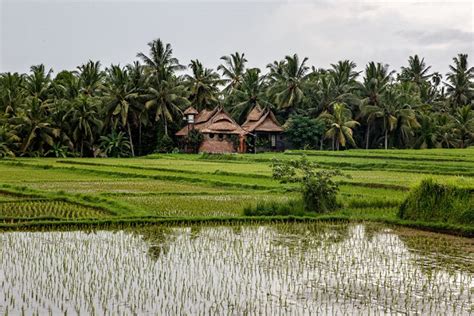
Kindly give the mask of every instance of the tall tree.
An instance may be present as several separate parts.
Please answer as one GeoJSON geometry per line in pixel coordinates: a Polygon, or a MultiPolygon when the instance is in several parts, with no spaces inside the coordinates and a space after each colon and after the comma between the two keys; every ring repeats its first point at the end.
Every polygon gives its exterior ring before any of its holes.
{"type": "Polygon", "coordinates": [[[414,83],[420,87],[428,82],[433,75],[434,74],[429,73],[431,66],[427,66],[423,58],[419,59],[421,58],[417,55],[409,56],[408,63],[408,67],[403,67],[399,78],[403,81],[409,81],[414,83]]]}
{"type": "Polygon", "coordinates": [[[93,152],[93,145],[101,131],[103,123],[100,117],[98,106],[99,101],[95,98],[86,95],[82,95],[72,101],[72,107],[65,116],[64,119],[70,119],[73,126],[72,137],[76,144],[76,148],[79,152],[82,158],[84,155],[84,147],[86,143],[89,145],[89,149],[93,152]]]}
{"type": "Polygon", "coordinates": [[[253,107],[258,106],[263,109],[272,107],[272,104],[268,101],[265,93],[267,86],[265,82],[265,76],[260,76],[260,69],[256,68],[246,69],[242,82],[240,86],[229,99],[233,102],[232,112],[241,124],[253,107]]]}
{"type": "Polygon", "coordinates": [[[25,76],[17,73],[4,73],[0,75],[0,113],[5,113],[14,115],[17,109],[23,102],[25,96],[25,92],[23,88],[25,76]]]}
{"type": "Polygon", "coordinates": [[[148,43],[149,49],[149,56],[141,52],[136,55],[143,61],[146,67],[147,72],[154,77],[154,81],[160,82],[168,79],[174,75],[176,71],[183,70],[185,69],[185,66],[179,64],[179,60],[173,56],[173,51],[170,43],[164,44],[161,39],[157,39],[153,41],[148,43]]]}
{"type": "Polygon", "coordinates": [[[185,75],[186,84],[190,93],[189,99],[192,105],[199,111],[205,108],[213,108],[219,101],[219,90],[218,86],[221,82],[219,74],[208,68],[204,68],[199,60],[192,60],[188,67],[192,70],[192,74],[185,75]]]}
{"type": "Polygon", "coordinates": [[[155,121],[162,121],[163,123],[165,136],[168,136],[168,122],[173,122],[177,116],[181,116],[182,110],[180,110],[189,104],[187,91],[184,85],[176,78],[172,78],[159,82],[156,80],[152,80],[151,84],[145,97],[148,100],[145,105],[147,109],[151,109],[155,111],[155,121]]]}
{"type": "Polygon", "coordinates": [[[224,93],[228,94],[232,94],[235,90],[239,88],[240,84],[242,83],[243,77],[245,70],[245,65],[247,61],[245,54],[235,53],[228,56],[222,56],[221,59],[225,62],[218,66],[217,70],[223,72],[224,82],[226,85],[224,89],[224,93]]]}
{"type": "MultiPolygon", "coordinates": [[[[282,73],[280,74],[276,72],[272,74],[274,77],[274,82],[269,90],[270,95],[273,95],[276,103],[279,109],[291,111],[301,102],[304,96],[303,89],[303,85],[309,68],[306,64],[308,58],[304,58],[301,62],[297,54],[292,55],[294,56],[285,56],[285,63],[282,69],[282,73]]],[[[271,68],[271,65],[266,66],[271,68]]]]}
{"type": "Polygon", "coordinates": [[[78,76],[80,85],[80,89],[82,93],[89,96],[93,96],[100,95],[101,91],[103,88],[103,81],[105,74],[101,69],[101,65],[99,61],[94,62],[90,59],[87,63],[77,67],[77,71],[75,72],[78,76]]]}
{"type": "Polygon", "coordinates": [[[353,138],[353,129],[357,127],[360,124],[358,122],[352,119],[352,114],[350,110],[342,103],[333,103],[333,113],[326,111],[321,114],[320,118],[326,121],[329,127],[325,134],[326,138],[332,139],[332,148],[338,150],[340,149],[340,146],[346,147],[347,142],[356,148],[356,144],[353,138]]]}
{"type": "Polygon", "coordinates": [[[454,107],[460,107],[465,105],[470,104],[474,97],[474,67],[469,67],[468,62],[468,54],[460,54],[454,58],[453,57],[454,65],[449,65],[450,71],[447,75],[447,81],[446,83],[448,96],[451,103],[454,107]]]}
{"type": "Polygon", "coordinates": [[[140,96],[134,84],[133,86],[129,76],[127,68],[123,68],[117,65],[111,65],[111,67],[106,70],[107,73],[105,89],[105,108],[107,115],[107,119],[106,124],[113,128],[111,129],[115,130],[118,124],[122,127],[127,130],[129,140],[129,144],[132,156],[135,156],[131,129],[132,121],[138,124],[138,114],[141,109],[133,107],[139,104],[132,101],[140,96]]]}
{"type": "MultiPolygon", "coordinates": [[[[362,98],[361,103],[361,114],[365,117],[366,129],[366,149],[368,149],[370,145],[370,136],[372,125],[376,118],[384,117],[381,101],[390,83],[393,72],[389,71],[388,65],[383,65],[379,63],[370,62],[366,67],[362,85],[360,87],[360,94],[362,98]]],[[[391,126],[389,116],[384,118],[384,127],[391,126]]]]}
{"type": "Polygon", "coordinates": [[[469,146],[474,140],[474,111],[470,105],[466,105],[457,109],[454,115],[454,131],[457,135],[459,139],[459,144],[461,148],[465,148],[469,146]]]}
{"type": "Polygon", "coordinates": [[[49,112],[46,104],[41,102],[41,99],[34,97],[28,99],[24,110],[17,116],[12,119],[16,132],[15,134],[21,137],[21,143],[20,150],[22,154],[28,154],[33,155],[37,154],[44,155],[48,148],[49,147],[53,146],[55,138],[59,137],[60,130],[52,125],[49,116],[49,112]]]}

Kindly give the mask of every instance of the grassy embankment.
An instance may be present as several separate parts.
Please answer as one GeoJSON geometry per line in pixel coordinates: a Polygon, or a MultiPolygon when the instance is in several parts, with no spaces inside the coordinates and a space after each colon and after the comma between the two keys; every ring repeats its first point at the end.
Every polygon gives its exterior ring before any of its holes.
{"type": "Polygon", "coordinates": [[[297,197],[294,186],[282,185],[271,178],[270,160],[276,156],[280,159],[293,159],[303,153],[298,151],[276,154],[270,153],[254,155],[211,156],[205,155],[152,155],[144,158],[124,159],[72,159],[20,158],[0,161],[0,229],[67,225],[95,226],[101,224],[131,225],[135,223],[155,222],[178,223],[202,221],[223,222],[300,220],[369,220],[434,230],[448,231],[468,235],[474,235],[474,227],[454,222],[431,222],[410,218],[402,220],[397,217],[399,206],[409,194],[409,190],[426,178],[431,178],[440,183],[452,184],[470,190],[474,187],[474,148],[464,150],[359,150],[337,152],[305,151],[306,155],[326,168],[338,168],[351,177],[338,179],[341,183],[339,199],[343,206],[337,212],[316,216],[243,217],[243,209],[263,201],[284,202],[297,197]]]}

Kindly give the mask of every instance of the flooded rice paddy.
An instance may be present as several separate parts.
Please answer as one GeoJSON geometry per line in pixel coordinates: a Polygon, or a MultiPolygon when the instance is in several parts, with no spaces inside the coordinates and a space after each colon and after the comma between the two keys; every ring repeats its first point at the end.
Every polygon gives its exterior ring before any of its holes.
{"type": "Polygon", "coordinates": [[[280,315],[337,314],[381,314],[468,315],[474,313],[474,241],[469,239],[369,224],[281,224],[257,226],[196,226],[179,228],[156,226],[123,231],[17,232],[0,233],[0,315],[25,314],[99,314],[118,315],[141,314],[172,315],[239,315],[243,314],[280,315]]]}

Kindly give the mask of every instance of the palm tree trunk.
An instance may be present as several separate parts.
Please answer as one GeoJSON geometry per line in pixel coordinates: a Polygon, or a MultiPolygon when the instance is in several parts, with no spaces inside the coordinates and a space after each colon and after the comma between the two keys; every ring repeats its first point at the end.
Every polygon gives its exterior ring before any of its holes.
{"type": "Polygon", "coordinates": [[[385,138],[384,136],[385,140],[385,150],[389,149],[388,148],[388,131],[386,128],[385,133],[385,138]]]}
{"type": "Polygon", "coordinates": [[[141,119],[139,122],[139,136],[138,134],[139,140],[138,139],[139,143],[139,149],[138,147],[139,156],[141,156],[142,152],[142,128],[141,119]]]}
{"type": "Polygon", "coordinates": [[[84,145],[84,141],[82,138],[81,143],[80,156],[83,157],[83,149],[84,145]]]}
{"type": "Polygon", "coordinates": [[[167,121],[165,117],[164,120],[164,127],[165,135],[168,136],[168,134],[167,121]]]}
{"type": "Polygon", "coordinates": [[[127,123],[127,127],[129,136],[130,147],[132,156],[133,157],[135,156],[134,151],[133,141],[132,138],[130,125],[131,124],[127,123]]]}
{"type": "Polygon", "coordinates": [[[366,150],[370,149],[369,148],[369,144],[370,128],[370,124],[369,122],[367,126],[366,137],[366,150]]]}

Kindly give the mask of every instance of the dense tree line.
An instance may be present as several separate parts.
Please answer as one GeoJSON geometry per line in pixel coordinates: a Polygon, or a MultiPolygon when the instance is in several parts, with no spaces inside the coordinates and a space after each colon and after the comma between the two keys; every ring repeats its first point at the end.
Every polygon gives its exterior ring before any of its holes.
{"type": "Polygon", "coordinates": [[[126,66],[114,65],[105,68],[98,62],[90,61],[73,71],[61,71],[55,75],[43,65],[32,66],[28,74],[0,73],[0,156],[129,156],[142,155],[157,151],[170,151],[176,146],[175,131],[182,126],[182,110],[191,105],[199,110],[223,105],[240,124],[253,107],[271,108],[285,125],[288,137],[295,147],[320,149],[367,148],[398,148],[467,147],[474,142],[474,67],[469,67],[466,53],[455,56],[446,76],[434,71],[417,55],[409,57],[407,65],[397,73],[386,64],[370,62],[361,73],[356,70],[356,64],[348,60],[340,61],[326,69],[310,67],[307,58],[301,59],[296,54],[268,64],[266,73],[257,68],[247,68],[247,60],[244,54],[237,53],[222,57],[222,64],[215,70],[204,67],[200,61],[193,59],[186,68],[174,57],[171,46],[157,39],[149,44],[149,52],[137,54],[138,60],[126,66]]]}

